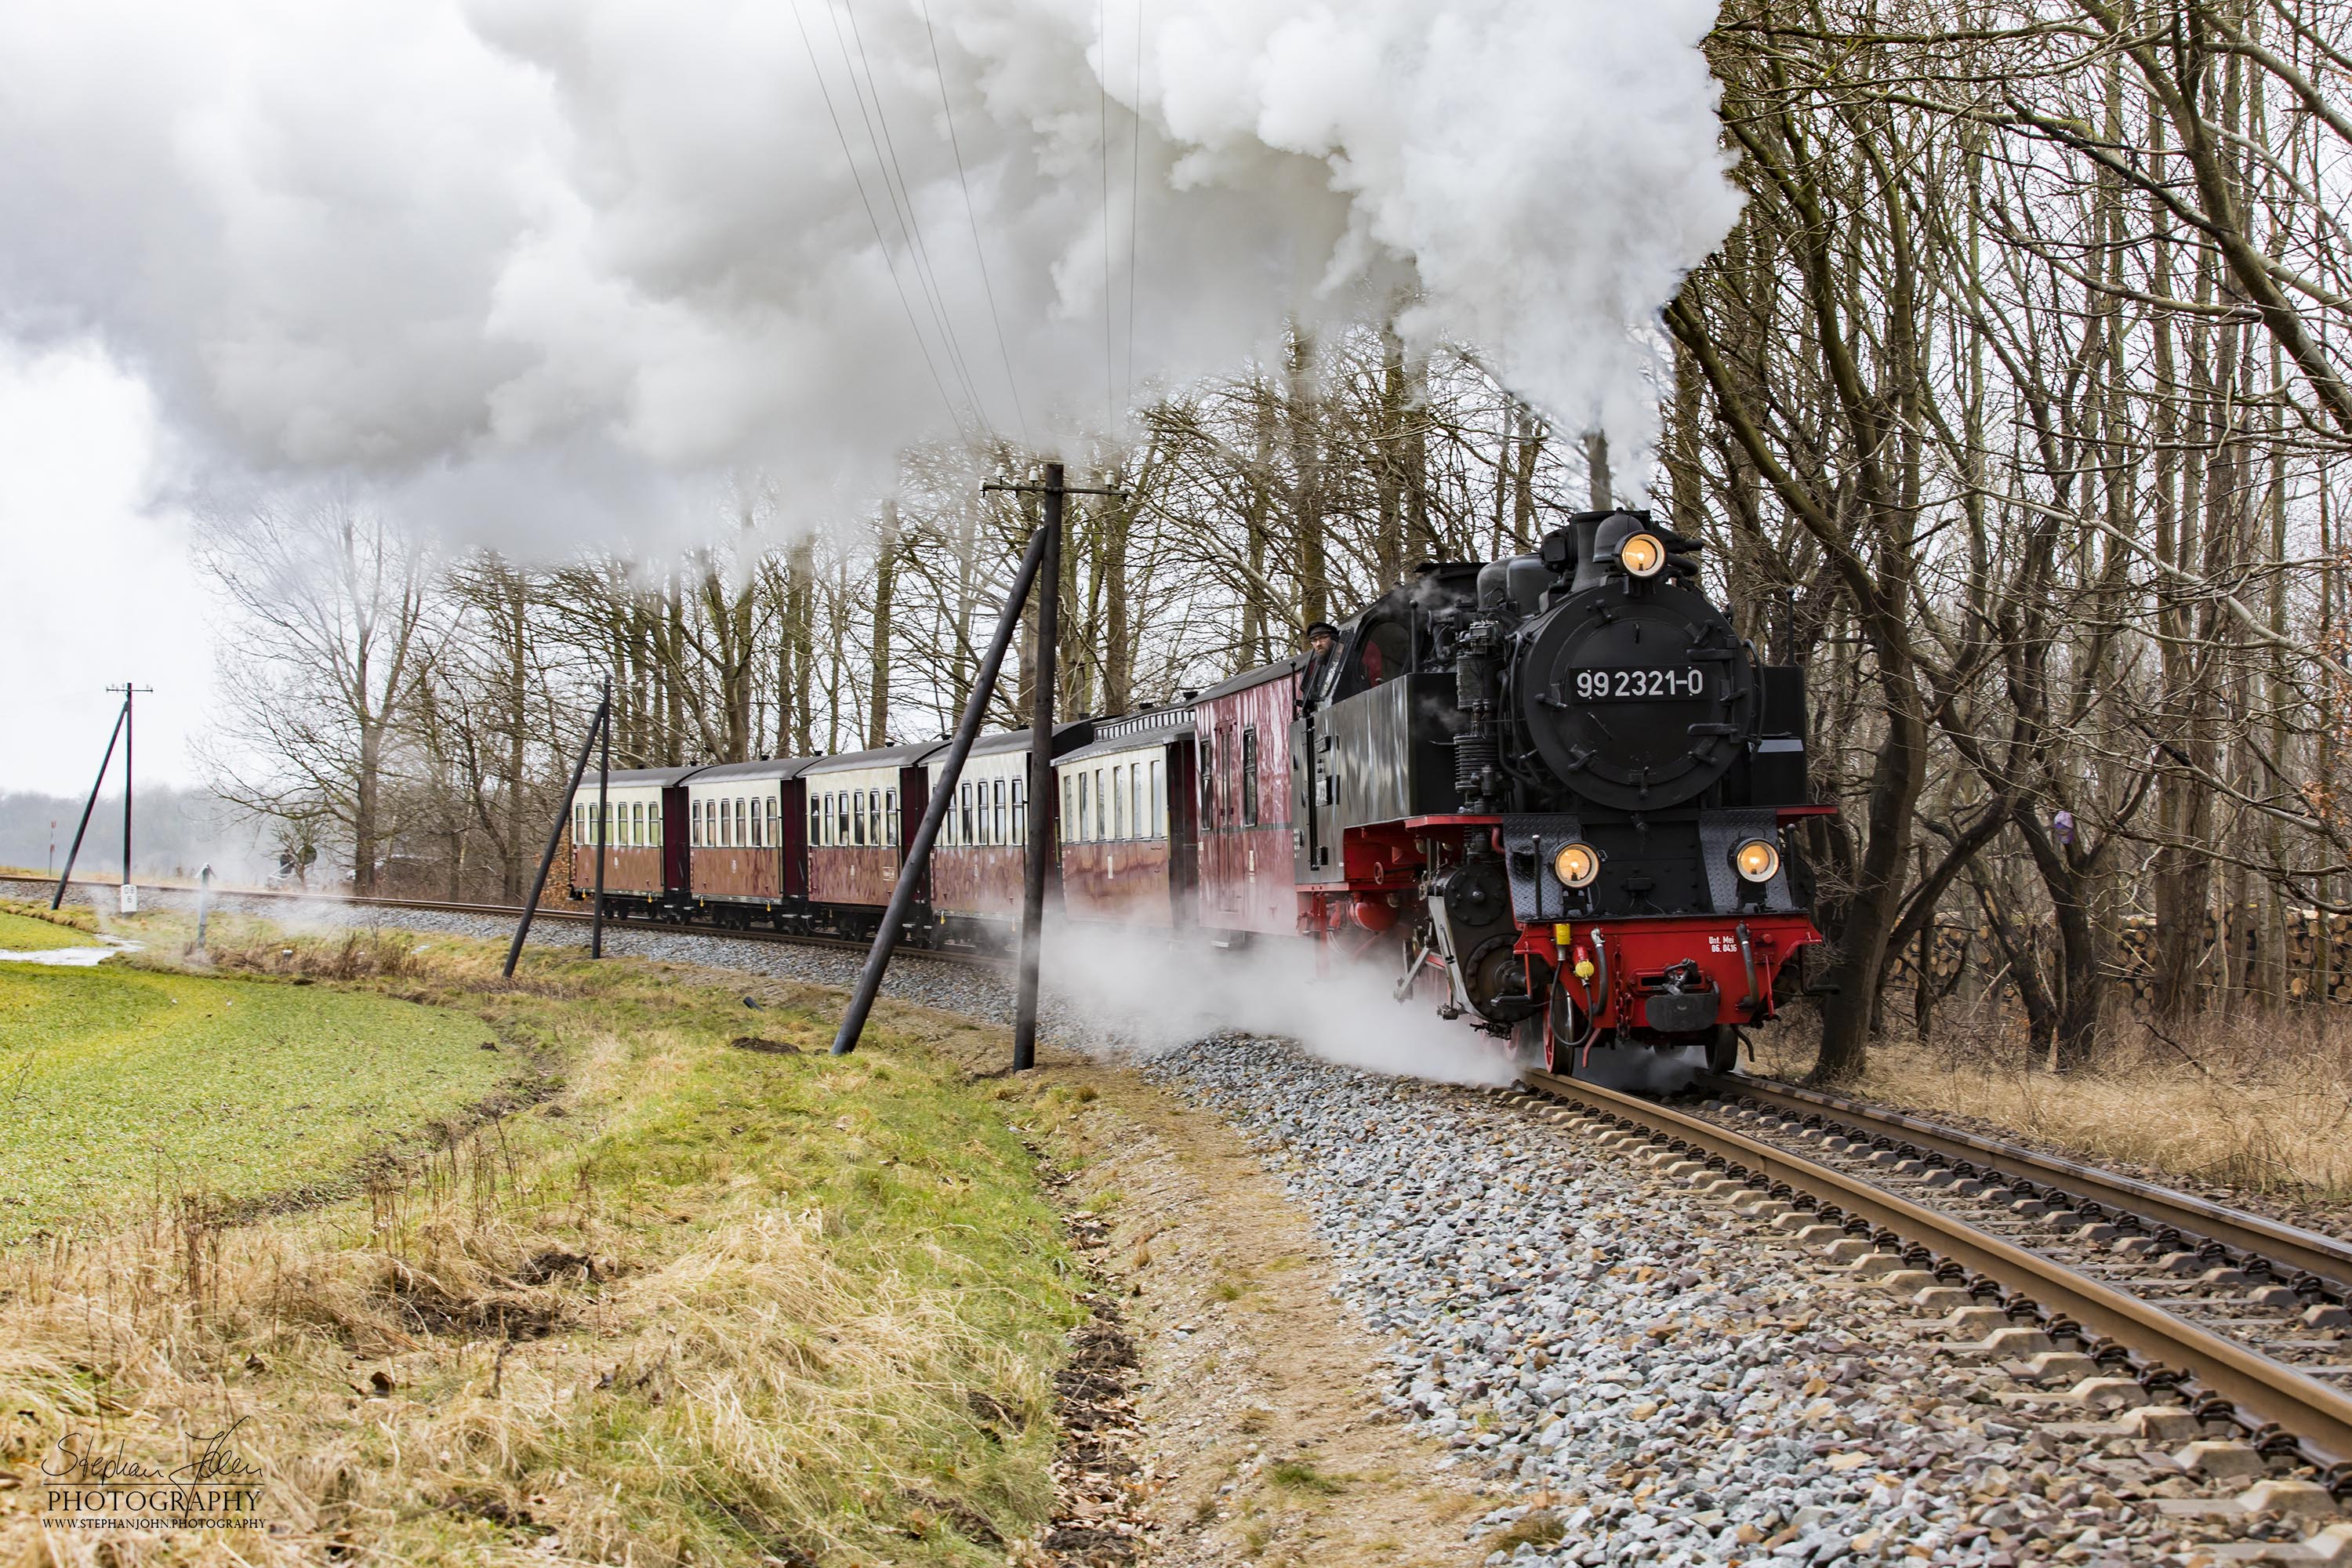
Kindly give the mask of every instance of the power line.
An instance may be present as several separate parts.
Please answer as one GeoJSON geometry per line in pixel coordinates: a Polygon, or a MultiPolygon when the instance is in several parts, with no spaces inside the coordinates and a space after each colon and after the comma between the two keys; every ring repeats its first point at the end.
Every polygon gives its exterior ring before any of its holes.
{"type": "MultiPolygon", "coordinates": [[[[858,98],[862,115],[870,94],[873,112],[867,120],[868,138],[875,145],[896,213],[908,239],[911,258],[953,366],[978,418],[993,440],[993,432],[957,337],[921,232],[911,193],[897,154],[881,100],[877,79],[874,76],[852,3],[843,0],[866,79],[858,98]]],[[[841,37],[839,12],[834,12],[835,29],[854,89],[859,88],[856,69],[849,66],[847,42],[841,37]]]]}
{"type": "Polygon", "coordinates": [[[866,189],[805,26],[798,0],[793,0],[793,9],[809,58],[839,142],[896,289],[927,368],[958,431],[967,434],[965,418],[956,406],[918,321],[866,189]]]}
{"type": "Polygon", "coordinates": [[[1111,315],[1112,310],[1112,255],[1109,224],[1109,196],[1108,114],[1108,42],[1107,29],[1107,0],[1097,0],[1097,30],[1100,62],[1098,71],[1098,138],[1101,171],[1102,240],[1105,289],[1103,312],[1106,374],[1107,438],[1114,434],[1118,424],[1114,377],[1111,315]]]}
{"type": "Polygon", "coordinates": [[[950,104],[944,70],[927,1],[921,0],[921,9],[933,58],[942,106],[990,312],[1024,447],[1032,446],[1025,421],[1025,411],[1020,395],[976,218],[976,207],[972,198],[950,104]]]}
{"type": "Polygon", "coordinates": [[[1135,34],[1133,56],[1134,127],[1130,143],[1130,196],[1129,258],[1126,343],[1126,400],[1133,402],[1135,306],[1139,270],[1138,231],[1140,204],[1139,148],[1144,128],[1142,68],[1143,61],[1144,16],[1146,0],[1136,0],[1135,34]]]}

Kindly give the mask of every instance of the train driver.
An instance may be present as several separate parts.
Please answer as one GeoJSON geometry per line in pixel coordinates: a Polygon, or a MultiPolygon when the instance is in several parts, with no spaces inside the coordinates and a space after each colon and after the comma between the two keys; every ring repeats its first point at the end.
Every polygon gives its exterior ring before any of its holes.
{"type": "Polygon", "coordinates": [[[1338,629],[1329,623],[1318,620],[1310,624],[1305,633],[1308,656],[1300,688],[1303,698],[1308,703],[1316,702],[1328,695],[1325,689],[1329,684],[1338,664],[1338,629]]]}

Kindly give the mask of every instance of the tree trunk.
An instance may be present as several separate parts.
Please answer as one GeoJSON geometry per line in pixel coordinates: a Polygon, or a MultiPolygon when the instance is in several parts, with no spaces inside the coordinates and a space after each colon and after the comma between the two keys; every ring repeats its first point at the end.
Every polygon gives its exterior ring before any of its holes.
{"type": "Polygon", "coordinates": [[[1404,531],[1404,415],[1406,390],[1403,345],[1391,321],[1381,331],[1382,374],[1377,428],[1373,434],[1372,455],[1378,518],[1374,562],[1378,586],[1382,592],[1402,581],[1406,546],[1404,531]]]}
{"type": "Polygon", "coordinates": [[[877,750],[887,745],[893,626],[893,602],[897,572],[899,534],[899,521],[896,500],[886,500],[882,506],[876,571],[871,679],[866,745],[877,750]]]}
{"type": "Polygon", "coordinates": [[[507,687],[505,789],[507,811],[500,858],[501,894],[510,903],[521,899],[530,847],[527,784],[527,741],[530,731],[529,700],[530,603],[529,584],[520,572],[509,568],[501,572],[509,612],[507,626],[507,687]]]}
{"type": "Polygon", "coordinates": [[[1873,770],[1868,804],[1868,834],[1841,932],[1842,950],[1822,980],[1836,991],[1823,999],[1821,1051],[1808,1081],[1832,1083],[1858,1077],[1864,1068],[1878,977],[1899,911],[1905,862],[1914,826],[1916,803],[1926,779],[1927,739],[1925,723],[1915,709],[1907,666],[1885,674],[1887,733],[1873,770]]]}
{"type": "Polygon", "coordinates": [[[1294,524],[1297,549],[1300,625],[1328,620],[1330,611],[1324,530],[1320,396],[1316,384],[1315,340],[1302,325],[1293,322],[1288,368],[1288,437],[1294,473],[1294,524]]]}
{"type": "MultiPolygon", "coordinates": [[[[1589,475],[1589,509],[1595,510],[1607,510],[1614,506],[1612,479],[1606,433],[1596,430],[1586,435],[1583,443],[1589,475]]],[[[1694,383],[1690,395],[1696,400],[1696,386],[1694,383]]]]}
{"type": "Polygon", "coordinates": [[[1128,712],[1132,708],[1136,633],[1130,620],[1129,555],[1134,501],[1115,497],[1105,498],[1103,531],[1099,545],[1101,580],[1104,601],[1102,657],[1104,663],[1104,714],[1112,716],[1128,712]]]}

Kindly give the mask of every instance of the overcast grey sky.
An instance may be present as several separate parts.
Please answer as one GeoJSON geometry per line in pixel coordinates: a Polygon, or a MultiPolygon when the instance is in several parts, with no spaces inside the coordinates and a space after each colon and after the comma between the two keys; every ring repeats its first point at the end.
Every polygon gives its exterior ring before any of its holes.
{"type": "Polygon", "coordinates": [[[0,788],[75,794],[89,788],[120,700],[102,689],[130,678],[156,690],[139,699],[136,737],[139,777],[177,783],[199,781],[189,742],[210,699],[213,646],[208,626],[213,607],[192,564],[184,517],[153,502],[152,489],[166,462],[152,399],[143,386],[88,345],[31,355],[0,342],[0,788]]]}
{"type": "Polygon", "coordinates": [[[207,605],[166,494],[212,498],[346,486],[452,550],[488,544],[537,561],[603,547],[652,559],[701,538],[714,514],[680,502],[689,486],[755,476],[792,531],[843,523],[879,500],[909,444],[959,435],[1074,456],[1129,429],[1127,410],[1153,393],[1278,353],[1286,330],[1390,321],[1415,347],[1472,342],[1512,388],[1568,429],[1605,428],[1634,474],[1654,427],[1655,313],[1738,215],[1704,55],[1715,0],[951,0],[850,6],[830,0],[348,0],[79,1],[0,7],[0,511],[10,631],[0,642],[0,786],[77,788],[107,730],[106,684],[129,675],[156,687],[143,751],[157,776],[188,781],[213,695],[207,605]]]}

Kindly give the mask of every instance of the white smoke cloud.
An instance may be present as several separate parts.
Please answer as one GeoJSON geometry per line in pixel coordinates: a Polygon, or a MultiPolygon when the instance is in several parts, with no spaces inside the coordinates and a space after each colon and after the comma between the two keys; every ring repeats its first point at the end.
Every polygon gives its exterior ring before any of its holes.
{"type": "Polygon", "coordinates": [[[757,467],[810,515],[877,493],[904,445],[964,425],[1047,446],[1108,424],[1141,388],[1228,368],[1276,342],[1286,314],[1344,321],[1418,287],[1411,336],[1466,342],[1558,421],[1643,446],[1654,424],[1643,327],[1736,216],[1699,44],[1712,0],[680,0],[657,7],[600,0],[226,0],[205,7],[89,0],[0,12],[0,331],[34,343],[92,335],[153,384],[168,416],[220,466],[258,476],[361,476],[418,494],[481,533],[639,521],[666,477],[757,467]]]}
{"type": "Polygon", "coordinates": [[[1503,1042],[1437,1016],[1426,995],[1399,1003],[1390,989],[1396,976],[1376,963],[1333,957],[1320,974],[1310,943],[1276,938],[1228,951],[1212,948],[1202,932],[1171,944],[1166,932],[1058,920],[1049,922],[1043,944],[1042,985],[1048,998],[1088,1026],[1087,1046],[1111,1053],[1151,1056],[1226,1029],[1293,1039],[1317,1058],[1380,1073],[1467,1084],[1503,1085],[1517,1078],[1503,1042]]]}

